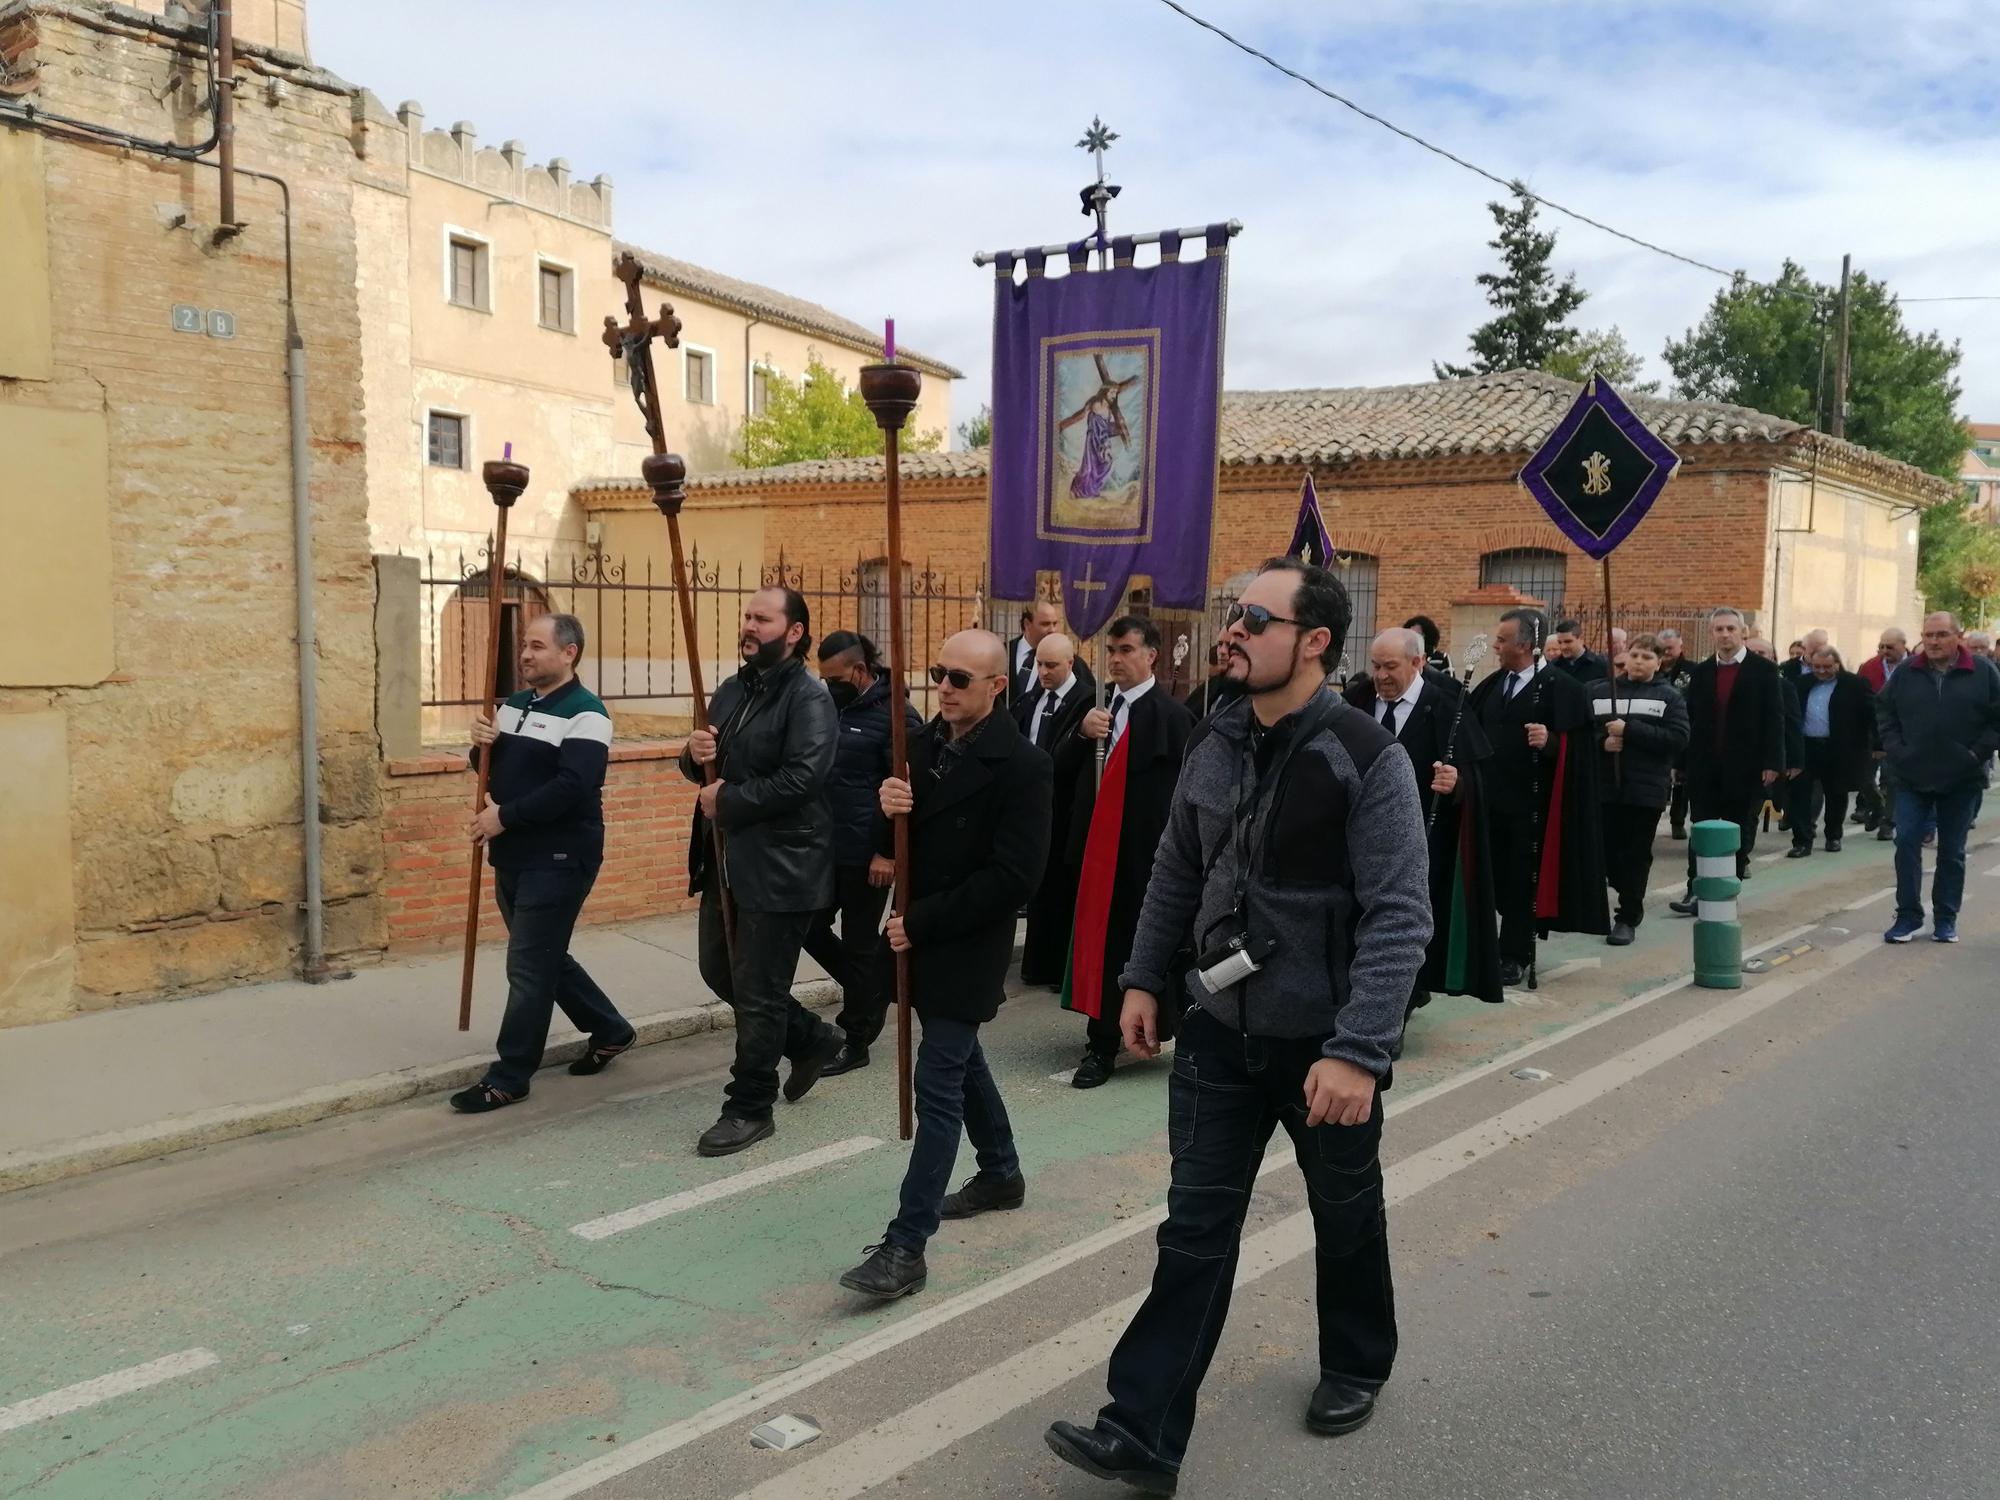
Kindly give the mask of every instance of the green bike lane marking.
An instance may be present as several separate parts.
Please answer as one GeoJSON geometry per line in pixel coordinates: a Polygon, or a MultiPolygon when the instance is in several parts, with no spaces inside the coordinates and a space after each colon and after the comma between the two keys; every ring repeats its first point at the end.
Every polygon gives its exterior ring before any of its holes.
{"type": "MultiPolygon", "coordinates": [[[[568,1234],[569,1226],[860,1134],[892,1135],[892,1068],[877,1064],[779,1110],[780,1134],[745,1156],[711,1163],[691,1156],[692,1137],[713,1118],[720,1085],[711,1081],[605,1103],[516,1135],[300,1188],[151,1233],[38,1253],[36,1271],[0,1296],[8,1328],[2,1405],[197,1344],[217,1350],[222,1363],[198,1375],[12,1433],[0,1446],[0,1491],[62,1496],[130,1492],[245,1493],[282,1476],[289,1494],[353,1495],[401,1463],[408,1491],[468,1494],[515,1488],[570,1466],[606,1434],[673,1423],[904,1315],[909,1303],[862,1311],[833,1281],[892,1216],[907,1149],[894,1145],[592,1244],[568,1234]],[[442,1436],[458,1467],[414,1480],[442,1436]]],[[[1017,998],[986,1037],[1032,1181],[1029,1210],[946,1231],[933,1246],[930,1300],[999,1275],[1163,1200],[1163,1066],[1144,1067],[1086,1094],[1048,1082],[1048,1069],[1080,1051],[1079,1026],[1039,995],[1017,998]]],[[[1553,1013],[1441,997],[1418,1015],[1398,1086],[1416,1089],[1564,1028],[1685,970],[1686,931],[1673,919],[1641,925],[1641,943],[1620,951],[1616,991],[1553,1013]]],[[[1543,970],[1606,951],[1598,939],[1562,937],[1543,946],[1543,970]]]]}

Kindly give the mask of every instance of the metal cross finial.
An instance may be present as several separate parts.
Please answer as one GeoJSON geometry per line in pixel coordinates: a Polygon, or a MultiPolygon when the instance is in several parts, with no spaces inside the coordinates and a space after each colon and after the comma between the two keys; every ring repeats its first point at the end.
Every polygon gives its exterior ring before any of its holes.
{"type": "Polygon", "coordinates": [[[1082,139],[1076,143],[1078,149],[1090,151],[1095,158],[1097,180],[1100,184],[1105,180],[1104,169],[1104,152],[1120,137],[1104,125],[1100,117],[1094,116],[1092,123],[1082,139]]]}

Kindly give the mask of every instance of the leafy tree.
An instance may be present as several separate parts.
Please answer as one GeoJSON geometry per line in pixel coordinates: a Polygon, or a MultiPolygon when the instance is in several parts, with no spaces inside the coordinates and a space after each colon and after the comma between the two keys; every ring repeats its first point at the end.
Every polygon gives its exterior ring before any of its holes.
{"type": "MultiPolygon", "coordinates": [[[[806,377],[797,383],[773,374],[767,386],[765,411],[744,421],[741,434],[741,459],[747,467],[762,467],[818,459],[879,455],[885,451],[884,435],[856,389],[852,390],[814,353],[809,353],[806,377]]],[[[941,431],[924,433],[905,430],[900,445],[905,452],[934,451],[943,445],[941,431]]]]}
{"type": "Polygon", "coordinates": [[[1660,394],[1660,382],[1640,380],[1644,369],[1643,360],[1627,343],[1621,329],[1614,325],[1606,329],[1593,329],[1576,334],[1570,342],[1544,360],[1541,367],[1545,372],[1580,383],[1594,372],[1607,380],[1622,393],[1660,394]]]}
{"type": "Polygon", "coordinates": [[[1568,274],[1558,284],[1549,265],[1556,236],[1535,230],[1537,203],[1523,182],[1513,182],[1514,203],[1492,202],[1487,205],[1499,230],[1496,238],[1487,243],[1501,254],[1502,273],[1482,273],[1476,278],[1498,315],[1475,330],[1468,340],[1474,363],[1465,367],[1433,362],[1436,379],[1456,378],[1520,368],[1541,369],[1577,337],[1565,322],[1588,297],[1568,274]]]}
{"type": "Polygon", "coordinates": [[[990,446],[992,438],[992,411],[989,404],[982,404],[978,414],[966,422],[959,424],[957,431],[962,446],[968,450],[990,446]]]}
{"type": "MultiPolygon", "coordinates": [[[[1775,285],[1757,285],[1741,280],[1717,294],[1700,324],[1664,347],[1664,357],[1682,397],[1729,402],[1823,429],[1830,423],[1837,341],[1838,290],[1812,281],[1800,266],[1787,260],[1775,285]]],[[[1960,349],[1931,333],[1914,333],[1905,326],[1900,307],[1885,283],[1857,271],[1851,279],[1847,439],[1937,475],[1955,478],[1971,437],[1958,417],[1960,349]]]]}
{"type": "Polygon", "coordinates": [[[1995,601],[2000,598],[2000,530],[1971,512],[1969,498],[1963,497],[1927,508],[1920,517],[1918,583],[1931,609],[1950,609],[1966,626],[1983,625],[1990,619],[1995,601]]]}

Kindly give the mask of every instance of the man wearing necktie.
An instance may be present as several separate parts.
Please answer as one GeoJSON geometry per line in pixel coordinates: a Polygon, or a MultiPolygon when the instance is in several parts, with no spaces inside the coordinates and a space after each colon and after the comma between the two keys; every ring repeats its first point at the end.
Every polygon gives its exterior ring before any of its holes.
{"type": "MultiPolygon", "coordinates": [[[[1059,992],[1068,955],[1077,890],[1078,867],[1068,858],[1068,831],[1074,808],[1076,787],[1073,778],[1058,778],[1054,790],[1051,839],[1043,878],[1028,906],[1021,969],[1022,983],[1044,985],[1059,992]]],[[[1015,707],[1015,716],[1025,738],[1053,759],[1056,748],[1072,736],[1092,704],[1092,693],[1075,669],[1075,646],[1067,636],[1057,632],[1045,637],[1036,649],[1037,690],[1015,707]]]]}
{"type": "Polygon", "coordinates": [[[1345,695],[1349,704],[1371,715],[1404,749],[1415,776],[1420,806],[1428,830],[1433,932],[1408,1009],[1426,1005],[1434,993],[1468,994],[1493,1004],[1503,1001],[1493,875],[1481,765],[1492,754],[1480,725],[1461,711],[1465,690],[1447,675],[1426,666],[1424,638],[1413,628],[1383,630],[1370,645],[1367,677],[1345,695]]]}
{"type": "Polygon", "coordinates": [[[1533,964],[1537,934],[1555,930],[1607,935],[1610,922],[1601,838],[1590,699],[1582,684],[1542,660],[1535,647],[1546,638],[1546,619],[1538,609],[1520,608],[1504,613],[1493,637],[1499,669],[1472,689],[1467,714],[1479,724],[1494,752],[1490,767],[1490,832],[1500,915],[1501,972],[1505,984],[1519,984],[1533,964]]]}
{"type": "Polygon", "coordinates": [[[1072,1079],[1072,1087],[1091,1088],[1108,1081],[1120,1044],[1119,1015],[1122,993],[1116,981],[1130,953],[1156,850],[1165,827],[1193,719],[1186,708],[1157,686],[1154,671],[1160,645],[1159,629],[1148,619],[1125,615],[1108,627],[1105,671],[1113,694],[1105,709],[1092,708],[1055,748],[1057,786],[1070,788],[1075,803],[1068,827],[1067,854],[1078,875],[1073,934],[1063,1005],[1088,1017],[1086,1053],[1072,1079]],[[1096,765],[1100,742],[1106,751],[1101,785],[1096,765]]]}

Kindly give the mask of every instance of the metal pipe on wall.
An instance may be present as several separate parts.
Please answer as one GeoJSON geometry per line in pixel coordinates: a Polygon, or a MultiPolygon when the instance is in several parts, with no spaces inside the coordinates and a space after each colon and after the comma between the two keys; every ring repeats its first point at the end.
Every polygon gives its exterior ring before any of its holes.
{"type": "Polygon", "coordinates": [[[215,133],[218,149],[220,177],[218,236],[231,236],[239,231],[235,208],[234,42],[231,0],[214,0],[215,70],[215,133]]]}

